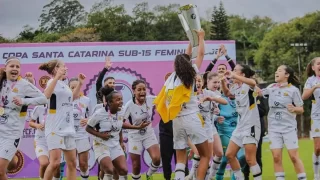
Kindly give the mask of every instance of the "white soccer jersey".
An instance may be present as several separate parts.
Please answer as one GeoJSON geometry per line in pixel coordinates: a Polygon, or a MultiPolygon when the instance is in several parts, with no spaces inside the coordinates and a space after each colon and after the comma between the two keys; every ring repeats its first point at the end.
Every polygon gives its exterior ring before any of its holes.
{"type": "Polygon", "coordinates": [[[263,95],[269,95],[269,99],[268,104],[269,102],[268,124],[268,131],[273,132],[275,132],[286,133],[296,129],[297,127],[296,114],[294,113],[289,112],[286,105],[293,104],[298,107],[303,106],[303,102],[298,88],[290,84],[280,87],[276,84],[271,84],[266,88],[262,91],[263,95]]]}
{"type": "MultiPolygon", "coordinates": [[[[155,98],[155,96],[146,96],[146,102],[142,105],[141,106],[136,104],[133,100],[128,101],[125,106],[124,109],[124,119],[129,121],[131,123],[130,124],[138,126],[139,125],[143,122],[152,122],[153,106],[154,106],[153,101],[155,98]]],[[[150,133],[154,133],[151,123],[150,124],[150,125],[145,128],[138,130],[128,130],[128,133],[133,139],[140,140],[150,135],[150,133]]]]}
{"type": "Polygon", "coordinates": [[[76,140],[80,139],[84,139],[88,138],[88,135],[85,129],[85,126],[81,126],[80,124],[80,120],[83,119],[87,118],[92,115],[91,114],[92,109],[90,105],[90,100],[88,97],[81,95],[79,98],[73,101],[73,108],[74,126],[76,133],[75,138],[76,140]]]}
{"type": "Polygon", "coordinates": [[[231,95],[232,93],[235,97],[236,105],[236,109],[238,113],[239,117],[238,118],[238,123],[236,129],[239,130],[247,130],[251,128],[252,126],[256,126],[260,128],[260,120],[258,108],[256,102],[257,93],[248,85],[243,83],[240,87],[238,84],[233,84],[230,89],[231,95]]]}
{"type": "MultiPolygon", "coordinates": [[[[199,104],[198,106],[200,110],[200,112],[204,119],[205,123],[205,128],[207,129],[211,129],[213,121],[214,109],[218,107],[218,103],[216,103],[212,101],[206,101],[204,102],[199,104]]],[[[220,98],[221,96],[220,94],[220,96],[216,93],[210,90],[205,89],[201,92],[203,93],[197,95],[199,101],[200,100],[206,97],[213,97],[220,98]]]]}
{"type": "MultiPolygon", "coordinates": [[[[320,121],[320,89],[318,88],[316,88],[313,93],[313,95],[314,99],[312,100],[311,117],[312,120],[316,120],[320,121]]],[[[315,76],[312,76],[308,78],[305,84],[304,89],[310,89],[318,84],[320,84],[320,78],[315,76]]]]}
{"type": "Polygon", "coordinates": [[[100,108],[90,117],[88,121],[88,125],[94,128],[100,132],[107,132],[111,133],[111,138],[106,141],[98,137],[94,137],[95,142],[93,143],[99,143],[104,144],[109,147],[114,147],[118,145],[119,143],[119,138],[120,140],[119,134],[121,131],[123,123],[124,118],[124,114],[122,110],[116,114],[112,114],[106,111],[105,108],[100,108]]]}
{"type": "MultiPolygon", "coordinates": [[[[36,120],[36,123],[39,124],[45,125],[45,123],[47,112],[47,108],[43,105],[39,106],[36,106],[33,110],[31,115],[31,119],[34,120],[36,120]]],[[[36,129],[35,135],[35,139],[43,138],[45,137],[45,133],[44,130],[42,130],[36,129]]]]}
{"type": "Polygon", "coordinates": [[[28,105],[42,105],[47,103],[47,99],[43,93],[37,88],[26,80],[20,78],[15,82],[4,80],[2,88],[0,93],[1,97],[1,101],[0,104],[1,108],[4,108],[4,113],[0,117],[0,133],[1,138],[10,139],[19,139],[22,135],[23,130],[27,113],[28,105]],[[13,103],[13,98],[17,96],[21,98],[23,106],[18,106],[13,103]]]}
{"type": "MultiPolygon", "coordinates": [[[[180,117],[178,116],[183,116],[199,112],[200,111],[198,106],[199,102],[198,104],[198,98],[196,92],[194,92],[195,80],[194,83],[192,87],[193,90],[191,94],[190,101],[188,103],[184,103],[181,108],[181,110],[177,116],[180,117]]],[[[193,64],[192,66],[196,72],[197,73],[199,73],[199,71],[196,65],[197,64],[193,64]]]]}
{"type": "Polygon", "coordinates": [[[104,107],[102,103],[98,104],[97,103],[93,109],[92,114],[94,113],[99,109],[104,107]]]}
{"type": "MultiPolygon", "coordinates": [[[[45,127],[45,132],[46,136],[52,133],[56,134],[60,136],[74,136],[75,134],[74,124],[73,111],[73,95],[71,90],[65,83],[65,82],[58,80],[58,81],[54,89],[54,91],[50,99],[45,127]]],[[[49,86],[53,79],[50,79],[47,83],[47,87],[49,86]]]]}

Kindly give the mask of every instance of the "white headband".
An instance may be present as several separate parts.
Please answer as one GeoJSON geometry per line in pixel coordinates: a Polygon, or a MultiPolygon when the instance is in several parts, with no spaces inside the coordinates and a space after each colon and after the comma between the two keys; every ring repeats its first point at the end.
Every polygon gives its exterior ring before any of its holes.
{"type": "Polygon", "coordinates": [[[16,60],[20,62],[20,60],[16,58],[14,58],[7,60],[5,63],[6,66],[10,61],[16,60]]]}

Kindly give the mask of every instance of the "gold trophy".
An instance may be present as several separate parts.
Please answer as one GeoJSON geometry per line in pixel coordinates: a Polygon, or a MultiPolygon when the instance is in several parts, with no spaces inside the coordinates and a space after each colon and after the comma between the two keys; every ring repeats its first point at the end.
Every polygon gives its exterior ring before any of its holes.
{"type": "Polygon", "coordinates": [[[185,31],[193,49],[192,54],[192,58],[198,57],[197,56],[197,48],[199,45],[199,41],[197,33],[193,30],[200,30],[201,28],[200,17],[196,5],[189,4],[179,8],[180,12],[178,15],[181,23],[185,31]]]}

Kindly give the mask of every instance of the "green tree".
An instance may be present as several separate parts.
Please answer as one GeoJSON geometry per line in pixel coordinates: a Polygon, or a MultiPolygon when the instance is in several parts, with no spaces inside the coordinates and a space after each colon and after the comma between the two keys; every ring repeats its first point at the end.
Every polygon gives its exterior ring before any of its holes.
{"type": "Polygon", "coordinates": [[[58,42],[59,38],[60,40],[61,34],[57,33],[48,33],[42,32],[44,33],[41,33],[34,37],[33,42],[39,42],[37,43],[44,42],[58,42]]]}
{"type": "Polygon", "coordinates": [[[131,40],[130,37],[130,25],[132,17],[126,13],[124,6],[125,5],[118,5],[114,6],[108,5],[106,8],[100,11],[97,11],[89,14],[87,26],[93,28],[95,28],[97,33],[100,35],[100,40],[103,41],[126,41],[131,40]]]}
{"type": "Polygon", "coordinates": [[[73,28],[85,20],[86,14],[83,7],[78,0],[52,0],[51,2],[43,7],[42,13],[40,16],[39,21],[41,22],[40,26],[42,30],[49,32],[61,32],[72,29],[73,28]]]}
{"type": "Polygon", "coordinates": [[[147,2],[143,2],[138,4],[133,8],[133,17],[131,21],[130,36],[131,34],[132,40],[146,41],[151,40],[155,40],[154,33],[153,33],[155,29],[154,28],[155,18],[156,18],[154,13],[150,10],[147,2]]]}
{"type": "Polygon", "coordinates": [[[25,42],[27,41],[32,42],[37,35],[41,33],[43,33],[39,30],[33,30],[35,29],[28,25],[26,25],[23,27],[23,31],[19,33],[19,37],[15,40],[18,42],[25,42]]]}
{"type": "MultiPolygon", "coordinates": [[[[318,33],[318,29],[320,28],[320,12],[314,12],[306,15],[300,18],[296,18],[292,20],[287,23],[283,23],[276,26],[269,32],[265,36],[263,40],[260,44],[259,48],[255,55],[255,61],[263,70],[263,76],[268,78],[268,80],[273,80],[273,74],[278,66],[282,64],[286,64],[292,66],[298,73],[298,65],[297,60],[298,54],[300,54],[301,60],[301,64],[302,72],[306,66],[312,58],[319,54],[320,50],[320,37],[318,33]],[[290,46],[290,44],[295,42],[299,42],[308,43],[308,49],[300,49],[300,50],[290,46]]],[[[306,79],[303,75],[302,79],[306,79]]]]}
{"type": "Polygon", "coordinates": [[[263,39],[265,34],[270,31],[275,24],[270,17],[263,17],[255,16],[250,19],[236,15],[229,16],[230,34],[231,39],[236,40],[236,46],[237,60],[243,63],[253,65],[254,59],[255,54],[260,45],[260,43],[263,39]]]}
{"type": "Polygon", "coordinates": [[[229,28],[228,17],[222,2],[221,0],[218,8],[215,6],[214,6],[212,15],[211,24],[211,39],[214,40],[228,40],[229,38],[229,28]]]}
{"type": "Polygon", "coordinates": [[[164,41],[168,40],[170,41],[183,40],[187,40],[187,37],[185,32],[182,26],[179,18],[177,14],[179,11],[180,4],[170,4],[166,6],[155,6],[154,11],[156,16],[156,20],[154,26],[155,41],[156,40],[160,41],[164,41]]]}
{"type": "Polygon", "coordinates": [[[95,29],[93,28],[77,28],[72,32],[60,37],[58,41],[63,42],[94,42],[99,40],[99,38],[98,34],[95,33],[95,29]]]}

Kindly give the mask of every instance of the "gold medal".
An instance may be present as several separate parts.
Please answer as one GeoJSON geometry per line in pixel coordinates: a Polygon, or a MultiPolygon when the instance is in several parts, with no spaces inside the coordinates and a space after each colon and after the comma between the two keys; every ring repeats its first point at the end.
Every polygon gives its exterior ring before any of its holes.
{"type": "Polygon", "coordinates": [[[1,117],[4,113],[4,108],[2,107],[0,107],[0,115],[1,117]]]}

